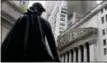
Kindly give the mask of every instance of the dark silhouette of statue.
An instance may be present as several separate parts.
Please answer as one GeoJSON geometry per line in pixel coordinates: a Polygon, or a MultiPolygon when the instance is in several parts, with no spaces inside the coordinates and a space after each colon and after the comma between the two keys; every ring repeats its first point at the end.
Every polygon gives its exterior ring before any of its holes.
{"type": "Polygon", "coordinates": [[[35,3],[26,11],[28,12],[23,13],[23,15],[19,17],[17,21],[8,34],[5,39],[2,45],[1,50],[1,61],[4,62],[58,62],[59,60],[57,51],[54,38],[51,28],[51,27],[47,20],[46,20],[41,17],[40,17],[43,11],[44,12],[45,10],[41,4],[39,3],[35,3]],[[53,56],[53,58],[50,56],[46,48],[45,37],[47,38],[49,46],[53,56]]]}

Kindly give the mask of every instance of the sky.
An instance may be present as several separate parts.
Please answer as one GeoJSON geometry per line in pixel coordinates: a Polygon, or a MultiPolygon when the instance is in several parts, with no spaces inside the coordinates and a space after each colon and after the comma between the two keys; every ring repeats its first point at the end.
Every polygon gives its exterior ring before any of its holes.
{"type": "Polygon", "coordinates": [[[44,7],[45,5],[45,1],[29,1],[28,9],[33,3],[37,2],[40,2],[44,7]]]}
{"type": "MultiPolygon", "coordinates": [[[[28,8],[35,2],[40,2],[44,7],[45,5],[45,1],[30,1],[28,7],[28,8]]],[[[103,1],[96,1],[98,4],[102,2],[103,1]]]]}
{"type": "Polygon", "coordinates": [[[98,4],[102,2],[103,1],[96,1],[98,4]]]}

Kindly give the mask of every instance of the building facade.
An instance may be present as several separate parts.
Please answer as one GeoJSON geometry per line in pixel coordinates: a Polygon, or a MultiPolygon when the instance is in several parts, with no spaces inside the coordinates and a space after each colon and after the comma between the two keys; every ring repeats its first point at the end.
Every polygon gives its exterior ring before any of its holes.
{"type": "Polygon", "coordinates": [[[43,17],[47,19],[47,21],[52,12],[54,8],[56,1],[45,1],[45,6],[44,7],[46,11],[45,12],[44,11],[45,15],[43,13],[44,16],[43,17]]]}
{"type": "MultiPolygon", "coordinates": [[[[47,8],[47,12],[49,13],[47,15],[48,15],[48,21],[49,21],[49,23],[51,24],[52,30],[55,37],[55,40],[57,40],[57,38],[61,33],[65,31],[67,27],[67,20],[69,20],[67,19],[67,9],[69,9],[67,8],[67,2],[66,1],[51,1],[50,3],[48,3],[49,6],[47,6],[48,8],[47,8]],[[53,2],[53,5],[51,6],[49,4],[51,4],[53,2]],[[49,11],[48,11],[49,8],[49,11]],[[53,6],[53,5],[55,5],[53,6]]],[[[56,41],[56,45],[57,45],[57,41],[56,41]]]]}
{"type": "Polygon", "coordinates": [[[93,1],[89,0],[91,1],[81,1],[83,0],[76,1],[72,0],[74,1],[68,1],[68,15],[71,15],[69,14],[75,12],[80,14],[83,15],[84,15],[96,6],[98,5],[96,1],[95,0],[93,1]]]}
{"type": "Polygon", "coordinates": [[[107,1],[104,1],[101,3],[93,9],[87,14],[77,22],[76,22],[63,33],[58,37],[58,48],[60,56],[60,59],[65,62],[85,62],[100,61],[107,61],[107,19],[106,21],[107,17],[107,1]]]}
{"type": "Polygon", "coordinates": [[[1,37],[1,41],[2,43],[5,38],[7,34],[10,30],[11,28],[14,24],[18,18],[24,11],[24,10],[20,8],[23,8],[25,6],[26,6],[25,9],[27,7],[28,3],[28,1],[4,1],[3,3],[2,1],[2,6],[1,13],[2,11],[1,20],[1,24],[2,28],[1,26],[2,31],[0,32],[2,32],[1,37]],[[22,3],[25,2],[24,4],[22,3]]]}
{"type": "Polygon", "coordinates": [[[83,15],[82,15],[78,13],[74,12],[70,14],[68,18],[69,18],[68,21],[68,28],[73,24],[81,19],[83,15]]]}

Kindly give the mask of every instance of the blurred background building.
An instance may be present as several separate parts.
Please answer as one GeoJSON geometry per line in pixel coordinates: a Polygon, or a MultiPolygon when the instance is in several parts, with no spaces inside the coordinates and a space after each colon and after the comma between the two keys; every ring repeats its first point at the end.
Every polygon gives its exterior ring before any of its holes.
{"type": "Polygon", "coordinates": [[[66,30],[67,26],[67,19],[68,21],[67,17],[68,19],[67,15],[68,11],[67,13],[68,8],[67,5],[67,1],[46,1],[46,7],[47,19],[51,25],[54,36],[55,36],[56,44],[57,46],[57,37],[60,36],[58,35],[62,33],[66,30]]]}
{"type": "Polygon", "coordinates": [[[82,15],[84,15],[97,5],[97,2],[95,1],[83,1],[79,0],[81,1],[69,1],[68,4],[68,15],[69,15],[74,12],[78,13],[82,15]]]}
{"type": "Polygon", "coordinates": [[[96,1],[70,1],[68,2],[68,17],[69,19],[68,19],[68,26],[71,26],[74,23],[74,21],[76,22],[77,21],[78,21],[78,19],[82,18],[85,14],[87,14],[89,11],[91,11],[91,9],[92,9],[99,4],[96,1]],[[73,21],[72,19],[76,19],[76,21],[75,20],[73,21]],[[73,16],[76,16],[76,17],[73,16]],[[76,18],[77,17],[77,18],[76,18]]]}
{"type": "Polygon", "coordinates": [[[68,28],[72,26],[73,24],[81,19],[83,15],[82,15],[78,13],[75,12],[71,13],[68,17],[68,28]]]}
{"type": "MultiPolygon", "coordinates": [[[[104,1],[98,5],[96,1],[45,1],[45,3],[44,7],[46,10],[47,11],[43,13],[42,17],[49,21],[49,22],[51,25],[52,31],[55,37],[57,48],[58,46],[58,49],[61,61],[68,62],[82,62],[99,61],[107,61],[107,25],[107,1],[104,1]]],[[[1,19],[2,23],[1,22],[2,28],[2,41],[3,41],[5,37],[13,25],[16,21],[17,18],[24,12],[25,12],[28,6],[30,1],[2,1],[2,7],[1,11],[2,11],[1,19]]]]}
{"type": "Polygon", "coordinates": [[[4,1],[0,4],[2,4],[1,13],[2,11],[1,20],[1,24],[2,28],[1,26],[2,31],[1,31],[2,33],[1,37],[2,35],[1,39],[2,38],[1,40],[3,41],[5,37],[10,30],[12,26],[13,26],[16,21],[16,18],[17,20],[19,16],[24,12],[25,12],[26,9],[28,5],[28,1],[4,1]]]}
{"type": "Polygon", "coordinates": [[[46,1],[45,4],[45,6],[44,6],[46,10],[45,14],[46,13],[47,14],[42,16],[45,18],[48,19],[52,12],[54,8],[56,1],[46,1]],[[45,16],[46,16],[47,17],[45,17],[45,16]]]}
{"type": "Polygon", "coordinates": [[[78,20],[80,21],[75,21],[75,20],[71,22],[75,22],[75,23],[71,25],[73,26],[68,27],[68,29],[63,33],[59,36],[58,41],[58,48],[61,60],[65,62],[90,62],[95,61],[93,62],[98,61],[107,61],[107,1],[104,1],[102,2],[86,14],[80,19],[78,20]]]}

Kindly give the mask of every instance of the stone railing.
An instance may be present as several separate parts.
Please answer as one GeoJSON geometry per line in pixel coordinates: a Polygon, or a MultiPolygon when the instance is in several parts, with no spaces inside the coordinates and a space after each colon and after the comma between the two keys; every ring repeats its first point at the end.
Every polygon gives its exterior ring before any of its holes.
{"type": "Polygon", "coordinates": [[[58,39],[58,46],[59,44],[58,49],[63,47],[69,44],[69,43],[77,41],[86,37],[87,36],[92,35],[93,32],[95,34],[97,29],[95,28],[77,28],[75,29],[67,30],[64,34],[59,36],[58,39]]]}

